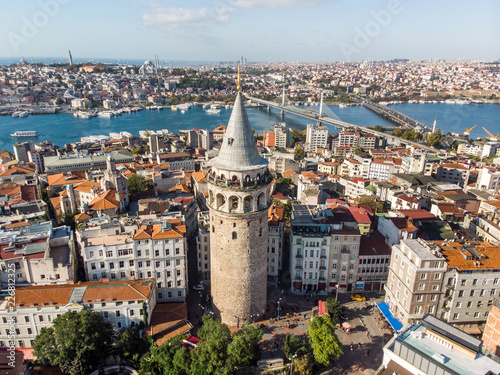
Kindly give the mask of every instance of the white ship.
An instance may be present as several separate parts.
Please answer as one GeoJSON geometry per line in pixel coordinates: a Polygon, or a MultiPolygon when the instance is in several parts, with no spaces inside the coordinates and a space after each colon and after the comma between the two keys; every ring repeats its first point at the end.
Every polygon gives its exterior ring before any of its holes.
{"type": "Polygon", "coordinates": [[[219,109],[211,108],[205,111],[207,112],[205,113],[210,114],[220,114],[221,110],[219,109]]]}
{"type": "Polygon", "coordinates": [[[28,116],[29,114],[28,112],[24,111],[17,111],[12,113],[12,117],[17,118],[23,118],[28,116]]]}
{"type": "Polygon", "coordinates": [[[220,109],[221,107],[221,105],[219,104],[211,104],[210,107],[210,109],[220,109]]]}
{"type": "Polygon", "coordinates": [[[11,134],[11,137],[21,138],[26,137],[37,137],[37,131],[16,131],[16,132],[11,134]]]}
{"type": "Polygon", "coordinates": [[[99,117],[104,118],[110,118],[114,116],[113,112],[109,111],[102,111],[104,112],[99,112],[98,115],[99,117]]]}
{"type": "Polygon", "coordinates": [[[343,103],[340,103],[339,106],[340,109],[347,108],[347,105],[343,103]]]}

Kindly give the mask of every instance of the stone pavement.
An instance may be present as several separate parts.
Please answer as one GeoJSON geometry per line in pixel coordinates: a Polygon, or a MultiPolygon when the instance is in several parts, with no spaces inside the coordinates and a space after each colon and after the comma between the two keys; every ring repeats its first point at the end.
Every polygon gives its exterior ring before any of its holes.
{"type": "MultiPolygon", "coordinates": [[[[327,369],[322,371],[321,374],[373,375],[382,363],[383,355],[382,349],[391,337],[393,333],[375,306],[367,308],[365,302],[351,301],[348,294],[338,295],[339,299],[346,308],[347,321],[352,327],[350,332],[346,333],[338,327],[336,332],[339,339],[344,345],[344,354],[327,369]]],[[[313,307],[317,305],[315,300],[320,299],[326,300],[327,296],[310,296],[296,295],[289,292],[274,289],[269,292],[268,310],[262,321],[257,322],[263,330],[263,338],[261,342],[261,359],[280,358],[284,357],[282,350],[284,337],[289,332],[299,335],[305,335],[307,330],[307,324],[313,313],[313,307]],[[280,303],[280,320],[277,320],[278,299],[280,303]]],[[[383,300],[380,295],[366,294],[368,304],[383,300]]]]}

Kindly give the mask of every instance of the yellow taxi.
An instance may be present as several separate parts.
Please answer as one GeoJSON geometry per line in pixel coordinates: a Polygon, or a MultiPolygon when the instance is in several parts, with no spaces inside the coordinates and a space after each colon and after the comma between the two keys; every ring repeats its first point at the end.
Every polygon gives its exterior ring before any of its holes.
{"type": "Polygon", "coordinates": [[[366,297],[362,296],[358,294],[351,295],[351,300],[356,301],[366,301],[366,297]]]}

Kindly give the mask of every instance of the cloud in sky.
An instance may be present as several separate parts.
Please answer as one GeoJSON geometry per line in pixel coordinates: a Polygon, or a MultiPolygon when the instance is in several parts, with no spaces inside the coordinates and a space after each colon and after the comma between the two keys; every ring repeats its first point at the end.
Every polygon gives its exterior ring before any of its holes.
{"type": "Polygon", "coordinates": [[[320,3],[323,0],[238,0],[228,1],[220,0],[221,2],[225,2],[229,3],[233,6],[239,8],[253,8],[257,7],[266,8],[284,8],[296,6],[305,7],[312,6],[320,3]]]}
{"type": "Polygon", "coordinates": [[[306,7],[316,5],[323,0],[214,0],[211,7],[194,8],[174,7],[166,7],[154,0],[145,0],[141,3],[151,10],[142,16],[143,23],[148,26],[156,26],[164,28],[172,32],[184,32],[187,25],[192,30],[200,29],[209,24],[226,23],[230,21],[230,15],[242,9],[261,8],[282,9],[296,6],[301,7],[306,7]]]}
{"type": "Polygon", "coordinates": [[[145,25],[152,26],[161,26],[173,31],[178,30],[182,25],[191,24],[189,25],[200,24],[205,22],[214,23],[222,23],[230,21],[227,13],[221,12],[216,12],[213,10],[206,8],[193,9],[187,8],[179,8],[159,7],[152,9],[152,11],[143,15],[142,19],[145,25]]]}

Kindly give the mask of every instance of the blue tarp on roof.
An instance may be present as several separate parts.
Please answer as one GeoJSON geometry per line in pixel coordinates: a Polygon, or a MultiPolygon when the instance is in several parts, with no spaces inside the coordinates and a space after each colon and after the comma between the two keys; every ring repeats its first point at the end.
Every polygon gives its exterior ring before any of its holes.
{"type": "Polygon", "coordinates": [[[379,309],[392,327],[396,332],[400,331],[403,327],[403,326],[399,320],[393,316],[389,309],[387,303],[383,302],[377,305],[379,309]]]}

